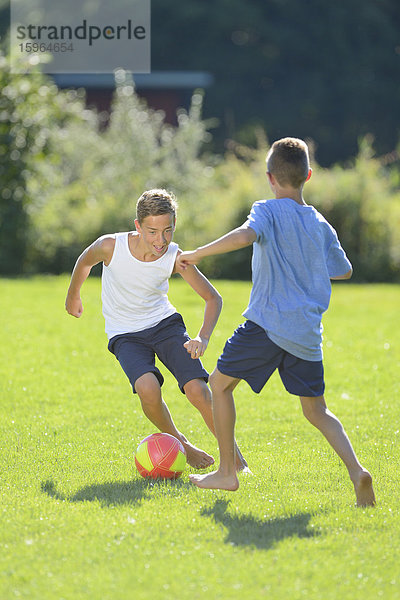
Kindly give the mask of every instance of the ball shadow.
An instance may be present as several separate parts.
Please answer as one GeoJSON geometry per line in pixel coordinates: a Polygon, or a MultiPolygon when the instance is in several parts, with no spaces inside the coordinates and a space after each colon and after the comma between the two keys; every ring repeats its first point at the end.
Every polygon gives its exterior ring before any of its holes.
{"type": "Polygon", "coordinates": [[[137,479],[137,480],[109,482],[98,484],[94,484],[83,487],[71,496],[64,494],[57,490],[55,483],[51,479],[41,483],[41,488],[42,492],[55,499],[74,503],[83,502],[92,502],[97,501],[103,506],[127,505],[138,504],[145,499],[149,499],[154,495],[153,491],[161,492],[166,496],[173,496],[177,489],[190,487],[188,484],[179,480],[170,481],[160,480],[137,479]]]}

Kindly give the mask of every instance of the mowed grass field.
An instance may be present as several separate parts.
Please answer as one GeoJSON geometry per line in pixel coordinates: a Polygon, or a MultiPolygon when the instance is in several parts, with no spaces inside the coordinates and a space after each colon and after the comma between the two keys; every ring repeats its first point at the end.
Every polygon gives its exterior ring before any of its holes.
{"type": "MultiPolygon", "coordinates": [[[[189,483],[189,468],[177,482],[148,483],[137,474],[132,456],[140,440],[155,430],[144,416],[116,359],[107,351],[101,311],[99,278],[88,279],[83,290],[85,313],[78,321],[63,311],[68,277],[40,277],[29,280],[0,280],[2,336],[0,372],[0,599],[60,600],[241,599],[339,600],[400,598],[400,518],[399,511],[400,369],[399,286],[335,284],[330,308],[324,319],[326,398],[330,407],[341,419],[363,464],[374,474],[377,508],[357,509],[347,471],[322,437],[302,416],[298,399],[287,394],[276,374],[259,396],[242,382],[237,389],[237,440],[254,474],[240,477],[240,489],[235,493],[199,490],[189,483]]],[[[250,283],[215,282],[224,299],[223,311],[203,362],[211,372],[227,338],[240,320],[249,296],[250,283]]],[[[216,442],[163,367],[166,380],[163,393],[177,424],[192,442],[217,455],[216,442]]],[[[203,303],[182,280],[171,280],[170,299],[183,314],[190,334],[195,336],[202,319],[203,303]]]]}

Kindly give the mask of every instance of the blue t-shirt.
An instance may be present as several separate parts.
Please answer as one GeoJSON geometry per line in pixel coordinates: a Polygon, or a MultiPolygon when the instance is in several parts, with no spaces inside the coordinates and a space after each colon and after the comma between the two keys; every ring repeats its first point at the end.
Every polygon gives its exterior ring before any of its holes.
{"type": "Polygon", "coordinates": [[[253,206],[246,225],[255,231],[257,238],[253,245],[252,272],[253,284],[249,304],[243,315],[263,328],[274,343],[294,355],[305,360],[318,361],[322,359],[322,315],[328,308],[331,292],[330,278],[346,274],[351,268],[351,264],[339,242],[336,232],[324,218],[314,207],[300,204],[289,198],[258,201],[253,206]]]}

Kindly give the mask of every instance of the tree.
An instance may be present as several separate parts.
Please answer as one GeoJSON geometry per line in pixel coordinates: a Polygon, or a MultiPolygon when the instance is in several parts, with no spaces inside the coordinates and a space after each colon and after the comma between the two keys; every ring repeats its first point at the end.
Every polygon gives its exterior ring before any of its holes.
{"type": "Polygon", "coordinates": [[[207,180],[208,160],[200,156],[207,133],[207,124],[201,118],[202,94],[194,93],[189,111],[179,110],[177,128],[167,124],[163,112],[151,110],[136,93],[132,78],[122,70],[116,71],[116,89],[108,127],[104,131],[100,127],[99,115],[95,111],[86,109],[83,94],[74,90],[60,92],[52,81],[27,65],[27,73],[19,75],[11,75],[6,57],[1,57],[0,94],[0,274],[13,274],[46,271],[58,273],[70,270],[78,254],[94,239],[103,233],[132,228],[136,201],[144,190],[154,187],[166,187],[176,193],[181,207],[180,221],[182,234],[178,236],[181,242],[190,237],[194,221],[206,211],[207,203],[202,198],[207,180]]]}
{"type": "Polygon", "coordinates": [[[63,147],[53,147],[52,142],[57,131],[78,122],[83,126],[91,115],[90,111],[85,111],[83,102],[77,95],[66,92],[60,93],[55,84],[28,63],[25,64],[26,72],[18,75],[11,73],[9,63],[6,57],[0,53],[0,250],[0,273],[13,275],[26,272],[30,260],[31,242],[31,213],[36,211],[43,203],[46,190],[52,183],[51,179],[40,179],[41,168],[46,164],[46,170],[57,164],[63,147]]]}
{"type": "Polygon", "coordinates": [[[219,135],[221,142],[228,136],[248,144],[254,142],[254,125],[262,124],[271,140],[287,134],[313,138],[317,144],[317,159],[325,166],[355,155],[359,136],[369,133],[374,135],[378,154],[390,152],[397,144],[399,131],[398,108],[400,104],[400,46],[398,38],[400,23],[400,4],[394,0],[349,0],[345,3],[328,3],[323,0],[250,0],[245,3],[240,0],[216,0],[210,3],[199,0],[189,0],[177,9],[174,0],[153,0],[152,7],[152,69],[199,69],[209,71],[214,75],[215,83],[207,92],[204,114],[218,117],[220,121],[219,135]]]}

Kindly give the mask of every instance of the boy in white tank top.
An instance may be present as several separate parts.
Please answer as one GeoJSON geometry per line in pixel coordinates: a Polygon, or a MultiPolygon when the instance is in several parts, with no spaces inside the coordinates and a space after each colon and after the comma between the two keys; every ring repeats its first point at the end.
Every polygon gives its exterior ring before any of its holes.
{"type": "MultiPolygon", "coordinates": [[[[145,414],[160,431],[173,435],[180,440],[186,449],[188,463],[195,468],[206,468],[215,462],[213,457],[192,445],[176,427],[161,394],[163,378],[155,363],[156,354],[177,380],[180,389],[200,412],[210,431],[215,435],[210,392],[207,384],[208,376],[199,359],[204,354],[222,308],[222,299],[217,291],[195,266],[179,271],[176,266],[176,260],[181,251],[172,241],[175,228],[177,203],[173,195],[164,190],[144,191],[137,203],[136,231],[106,235],[99,238],[83,251],[75,264],[65,304],[68,313],[78,318],[82,315],[83,307],[80,295],[80,289],[94,265],[103,262],[102,287],[102,299],[105,328],[109,341],[108,348],[117,358],[131,383],[133,392],[138,394],[145,414]],[[177,271],[205,301],[205,309],[203,323],[197,336],[190,339],[181,316],[168,300],[168,278],[177,271]]],[[[247,464],[236,445],[236,470],[247,470],[247,464]]]]}

